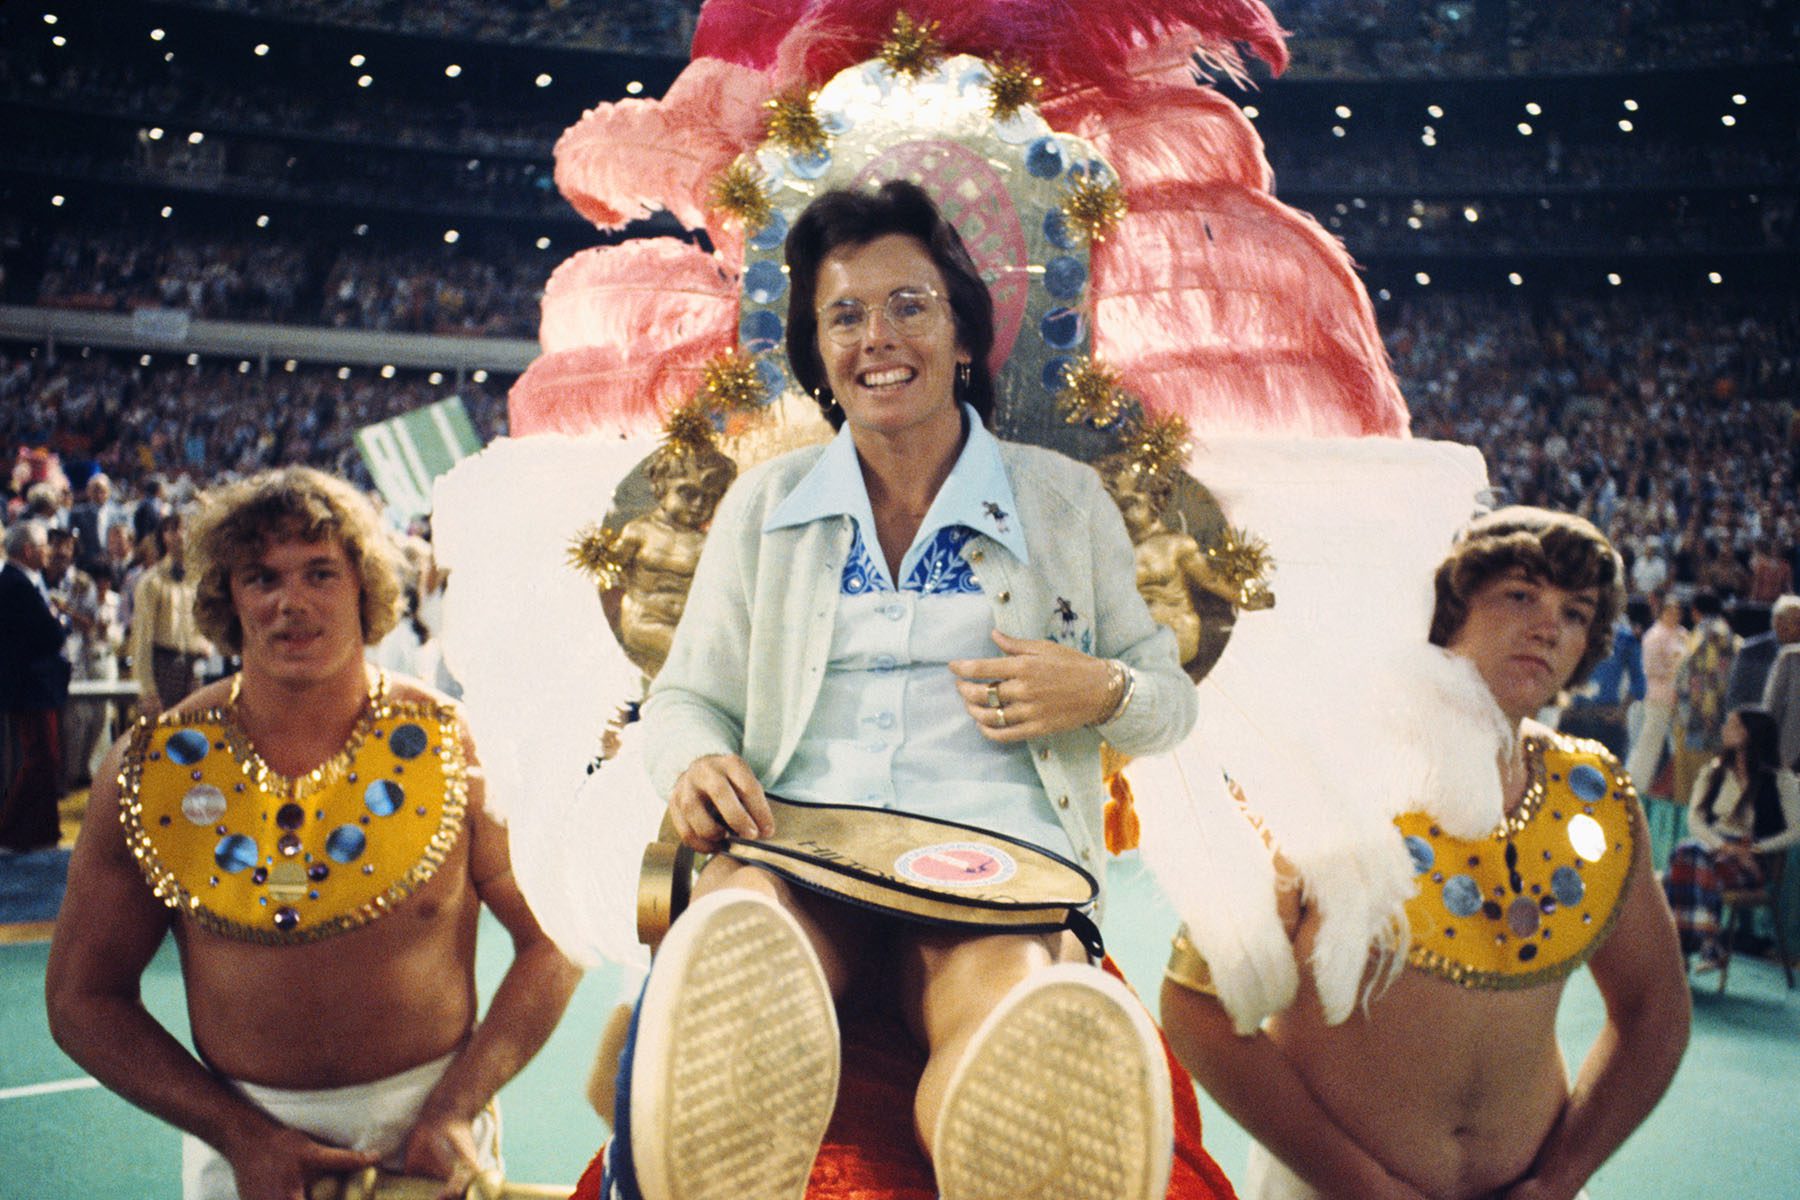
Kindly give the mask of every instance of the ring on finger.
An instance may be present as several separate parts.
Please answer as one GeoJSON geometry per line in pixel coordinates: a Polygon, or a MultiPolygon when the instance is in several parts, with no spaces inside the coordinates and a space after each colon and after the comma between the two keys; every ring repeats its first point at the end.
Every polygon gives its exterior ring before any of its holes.
{"type": "Polygon", "coordinates": [[[991,682],[986,688],[986,707],[997,710],[1004,706],[999,693],[999,682],[991,682]]]}
{"type": "Polygon", "coordinates": [[[996,728],[1007,728],[1008,722],[1003,704],[995,707],[996,728]]]}

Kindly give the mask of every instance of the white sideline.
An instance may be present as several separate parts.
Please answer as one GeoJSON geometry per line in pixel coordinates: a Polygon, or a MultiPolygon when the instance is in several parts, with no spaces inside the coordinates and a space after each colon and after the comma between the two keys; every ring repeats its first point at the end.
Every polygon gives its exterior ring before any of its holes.
{"type": "Polygon", "coordinates": [[[84,1076],[79,1078],[8,1088],[0,1089],[0,1101],[27,1098],[42,1095],[100,1087],[98,1081],[90,1077],[84,1076]]]}

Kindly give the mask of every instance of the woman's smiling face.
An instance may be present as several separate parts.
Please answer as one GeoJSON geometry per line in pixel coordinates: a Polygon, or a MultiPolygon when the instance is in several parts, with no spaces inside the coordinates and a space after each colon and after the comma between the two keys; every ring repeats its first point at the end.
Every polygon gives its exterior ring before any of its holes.
{"type": "Polygon", "coordinates": [[[956,366],[971,358],[958,340],[945,282],[922,242],[906,234],[887,234],[863,244],[842,246],[828,253],[820,265],[814,299],[819,316],[818,348],[831,390],[853,430],[893,436],[945,419],[960,421],[954,396],[956,366]],[[885,306],[897,292],[920,298],[932,310],[920,329],[907,334],[896,328],[885,306]],[[859,335],[851,344],[841,344],[830,335],[834,315],[859,306],[864,316],[859,335]]]}

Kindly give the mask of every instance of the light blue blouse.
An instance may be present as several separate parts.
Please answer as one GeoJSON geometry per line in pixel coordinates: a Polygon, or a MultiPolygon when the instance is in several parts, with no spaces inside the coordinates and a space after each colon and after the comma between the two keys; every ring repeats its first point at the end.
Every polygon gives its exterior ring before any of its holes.
{"type": "Polygon", "coordinates": [[[840,575],[838,607],[821,691],[791,759],[768,790],[789,799],[895,809],[991,829],[1073,858],[1075,853],[1022,743],[1003,745],[986,740],[968,713],[946,665],[951,659],[996,657],[993,606],[959,551],[977,533],[993,538],[1026,562],[1028,552],[996,440],[969,411],[966,443],[901,561],[897,587],[880,552],[859,460],[847,428],[826,448],[816,465],[764,522],[765,531],[847,516],[853,521],[852,545],[840,575]]]}

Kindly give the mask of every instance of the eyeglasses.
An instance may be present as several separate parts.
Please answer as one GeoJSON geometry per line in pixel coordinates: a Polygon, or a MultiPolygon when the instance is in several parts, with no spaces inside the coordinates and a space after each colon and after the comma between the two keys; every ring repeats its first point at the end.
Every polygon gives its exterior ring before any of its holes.
{"type": "MultiPolygon", "coordinates": [[[[915,337],[930,332],[939,316],[945,298],[933,289],[902,288],[891,293],[880,309],[888,328],[901,336],[915,337]]],[[[817,313],[821,331],[832,343],[845,347],[854,346],[862,340],[869,327],[871,312],[869,306],[854,298],[843,298],[826,306],[817,313]]]]}

